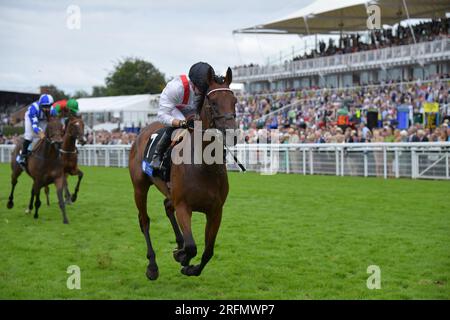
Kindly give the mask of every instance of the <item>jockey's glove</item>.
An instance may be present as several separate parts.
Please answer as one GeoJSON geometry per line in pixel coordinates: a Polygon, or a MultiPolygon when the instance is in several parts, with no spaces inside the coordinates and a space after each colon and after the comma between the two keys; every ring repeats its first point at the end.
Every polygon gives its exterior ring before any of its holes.
{"type": "Polygon", "coordinates": [[[194,119],[188,119],[190,120],[185,121],[187,120],[181,120],[180,123],[180,127],[186,129],[194,129],[194,119]]]}
{"type": "Polygon", "coordinates": [[[187,121],[185,120],[180,120],[179,123],[179,127],[182,128],[186,129],[187,127],[187,121]]]}

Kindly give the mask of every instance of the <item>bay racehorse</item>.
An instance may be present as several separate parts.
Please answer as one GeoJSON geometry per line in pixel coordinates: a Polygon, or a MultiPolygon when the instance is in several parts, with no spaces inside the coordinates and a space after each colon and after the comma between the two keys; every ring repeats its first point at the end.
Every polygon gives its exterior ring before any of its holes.
{"type": "MultiPolygon", "coordinates": [[[[84,174],[78,167],[78,151],[76,145],[77,139],[81,145],[87,144],[84,135],[84,123],[81,117],[78,117],[70,114],[66,127],[61,148],[60,151],[64,166],[64,171],[66,175],[65,193],[66,205],[76,201],[79,190],[80,184],[84,174]],[[68,187],[67,180],[68,175],[72,176],[76,175],[78,178],[74,193],[71,195],[68,187]]],[[[49,203],[48,198],[49,190],[46,186],[45,191],[47,200],[47,204],[49,203]]]]}
{"type": "MultiPolygon", "coordinates": [[[[156,280],[159,274],[155,255],[150,236],[150,221],[147,211],[147,195],[150,186],[154,184],[165,197],[164,204],[166,213],[174,230],[177,246],[173,254],[176,261],[180,262],[182,274],[190,276],[198,276],[213,255],[214,247],[222,216],[222,209],[228,194],[229,188],[226,167],[225,163],[206,164],[202,159],[202,164],[184,163],[171,165],[170,185],[156,177],[150,177],[143,172],[141,165],[144,155],[146,145],[152,134],[163,127],[161,123],[155,122],[146,127],[138,136],[130,151],[129,164],[129,169],[134,190],[135,203],[139,212],[138,216],[141,230],[145,238],[147,246],[147,257],[149,261],[146,274],[150,280],[156,280]],[[191,229],[191,217],[193,211],[206,213],[205,240],[205,246],[199,265],[190,265],[191,259],[197,255],[197,249],[191,229]]],[[[235,129],[236,125],[235,105],[237,100],[229,87],[232,80],[232,73],[229,67],[225,77],[215,77],[212,68],[208,73],[208,82],[209,86],[204,103],[198,106],[196,118],[200,120],[204,129],[217,129],[223,132],[227,129],[235,129]]],[[[191,161],[194,157],[196,152],[203,152],[207,144],[203,143],[201,149],[195,151],[192,143],[191,161]]],[[[194,131],[189,131],[190,141],[193,141],[194,131]]]]}
{"type": "MultiPolygon", "coordinates": [[[[33,180],[33,184],[31,192],[31,197],[27,213],[33,209],[33,202],[35,198],[34,204],[35,210],[34,218],[38,219],[38,212],[41,204],[40,197],[40,192],[41,188],[53,183],[56,185],[58,200],[63,219],[63,223],[67,224],[69,222],[66,214],[63,196],[63,190],[65,183],[65,177],[62,159],[59,152],[63,139],[63,127],[59,118],[55,117],[50,117],[45,132],[45,137],[39,140],[29,155],[27,160],[26,171],[33,180]]],[[[12,188],[7,206],[10,210],[14,205],[14,191],[19,177],[23,170],[21,166],[17,163],[16,158],[22,147],[23,141],[18,143],[12,153],[11,164],[12,173],[11,178],[12,188]]]]}

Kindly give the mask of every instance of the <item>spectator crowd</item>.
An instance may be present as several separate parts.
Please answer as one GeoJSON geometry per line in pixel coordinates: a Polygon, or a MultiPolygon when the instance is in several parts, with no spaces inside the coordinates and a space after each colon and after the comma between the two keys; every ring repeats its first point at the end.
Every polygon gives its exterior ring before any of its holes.
{"type": "Polygon", "coordinates": [[[118,145],[123,144],[130,145],[135,141],[136,135],[135,133],[116,130],[110,132],[106,130],[95,131],[95,139],[94,136],[94,132],[91,132],[86,135],[88,145],[89,144],[94,144],[94,140],[96,144],[109,145],[118,145]]]}
{"type": "Polygon", "coordinates": [[[261,141],[269,141],[274,137],[269,133],[274,130],[279,133],[276,138],[281,143],[305,143],[384,142],[450,141],[450,131],[449,127],[450,113],[449,99],[450,81],[438,79],[430,82],[419,81],[404,83],[393,82],[382,85],[358,87],[345,89],[321,89],[247,95],[238,95],[237,114],[239,128],[244,132],[245,143],[257,143],[261,141]],[[434,110],[428,110],[428,106],[433,106],[434,110]],[[403,121],[399,116],[403,112],[403,121]]]}
{"type": "MultiPolygon", "coordinates": [[[[305,60],[315,58],[372,50],[404,45],[413,44],[415,39],[416,42],[420,42],[431,41],[440,38],[449,36],[450,32],[450,18],[445,17],[440,19],[432,19],[431,21],[418,23],[411,26],[414,36],[412,35],[410,27],[399,25],[395,28],[388,28],[377,30],[370,32],[368,37],[364,37],[358,33],[341,35],[337,41],[330,37],[327,41],[319,41],[316,48],[297,56],[293,57],[293,61],[305,60]]],[[[251,63],[245,65],[235,66],[234,69],[244,69],[254,67],[259,67],[259,65],[251,63]]]]}
{"type": "MultiPolygon", "coordinates": [[[[302,55],[294,57],[294,61],[302,60],[339,54],[345,54],[402,45],[413,44],[414,40],[410,28],[400,25],[396,28],[391,28],[376,30],[370,33],[369,41],[364,43],[360,34],[345,35],[339,38],[338,45],[331,37],[328,41],[328,46],[324,41],[320,41],[317,49],[313,49],[309,54],[305,53],[302,55]]],[[[443,18],[426,22],[419,23],[412,26],[414,33],[415,40],[418,42],[432,41],[439,37],[445,37],[449,35],[450,27],[450,18],[443,18]]]]}
{"type": "MultiPolygon", "coordinates": [[[[436,79],[431,81],[393,82],[383,84],[349,88],[330,89],[324,88],[304,89],[285,92],[267,92],[255,94],[237,94],[238,102],[236,106],[237,124],[242,133],[241,140],[246,143],[258,143],[276,138],[279,143],[320,143],[385,142],[403,142],[450,141],[450,81],[446,79],[436,79]],[[435,105],[436,110],[427,113],[427,104],[435,105]],[[403,121],[399,121],[400,110],[407,114],[403,121]]],[[[136,133],[115,130],[111,132],[104,130],[86,133],[87,144],[120,145],[131,144],[135,141],[136,133]]],[[[4,135],[0,129],[0,144],[15,144],[20,134],[4,135]]]]}

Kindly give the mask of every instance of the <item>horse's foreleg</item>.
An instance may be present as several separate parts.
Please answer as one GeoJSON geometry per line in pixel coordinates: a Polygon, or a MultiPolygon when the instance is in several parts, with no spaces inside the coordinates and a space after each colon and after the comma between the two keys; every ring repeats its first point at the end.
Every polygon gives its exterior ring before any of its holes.
{"type": "Polygon", "coordinates": [[[31,195],[29,204],[28,208],[25,212],[29,214],[33,209],[33,204],[35,196],[34,191],[34,187],[32,187],[31,190],[31,195]]]}
{"type": "Polygon", "coordinates": [[[41,186],[35,181],[33,185],[33,191],[35,199],[35,210],[34,219],[38,219],[39,215],[38,214],[39,209],[41,205],[40,196],[40,192],[41,186]]]}
{"type": "Polygon", "coordinates": [[[154,250],[152,246],[150,235],[150,219],[147,213],[147,196],[150,185],[150,182],[147,180],[142,180],[142,182],[138,184],[134,184],[134,191],[135,203],[137,208],[139,212],[138,217],[141,230],[145,238],[147,246],[147,257],[149,261],[146,273],[148,279],[152,280],[156,280],[159,275],[158,267],[156,261],[156,255],[154,250]]]}
{"type": "Polygon", "coordinates": [[[177,248],[174,252],[174,256],[176,261],[180,262],[180,261],[177,257],[177,253],[183,248],[184,244],[183,236],[182,235],[175,217],[175,210],[170,200],[166,198],[164,201],[164,203],[166,214],[170,221],[175,234],[177,244],[177,248]]]}
{"type": "Polygon", "coordinates": [[[68,186],[68,179],[67,181],[68,176],[66,174],[65,179],[64,187],[65,203],[66,205],[70,205],[72,204],[71,195],[68,186]]]}
{"type": "Polygon", "coordinates": [[[64,184],[66,183],[65,180],[66,180],[64,175],[63,175],[55,180],[55,185],[57,190],[57,194],[59,206],[63,217],[63,223],[68,225],[69,221],[66,214],[65,205],[63,194],[64,184]]]}
{"type": "Polygon", "coordinates": [[[77,198],[77,194],[78,194],[81,181],[84,175],[84,174],[81,170],[77,169],[77,173],[78,177],[77,185],[76,185],[74,193],[71,198],[72,202],[75,202],[77,198]]]}
{"type": "Polygon", "coordinates": [[[184,241],[184,247],[180,251],[178,259],[176,258],[180,262],[182,266],[188,266],[191,259],[196,256],[197,252],[197,248],[192,234],[191,226],[191,222],[192,210],[188,206],[184,204],[177,205],[175,209],[176,217],[182,233],[184,241]]]}
{"type": "Polygon", "coordinates": [[[182,269],[182,273],[189,276],[199,276],[206,265],[212,257],[214,252],[214,247],[217,234],[220,226],[222,214],[222,208],[216,212],[210,213],[207,214],[207,222],[205,228],[205,248],[201,260],[201,264],[194,266],[186,266],[182,269]]]}

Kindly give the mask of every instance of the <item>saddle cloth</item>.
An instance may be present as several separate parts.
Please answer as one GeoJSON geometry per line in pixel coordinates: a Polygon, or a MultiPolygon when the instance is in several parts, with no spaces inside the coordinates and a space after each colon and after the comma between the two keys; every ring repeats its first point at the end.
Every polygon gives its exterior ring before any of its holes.
{"type": "Polygon", "coordinates": [[[142,169],[144,173],[151,177],[159,177],[164,181],[168,182],[170,178],[170,173],[171,161],[170,157],[172,148],[170,146],[165,152],[163,156],[162,165],[162,170],[154,170],[150,165],[151,160],[156,150],[156,146],[167,128],[161,128],[155,132],[151,135],[149,140],[147,143],[144,153],[144,158],[142,162],[142,169]]]}

